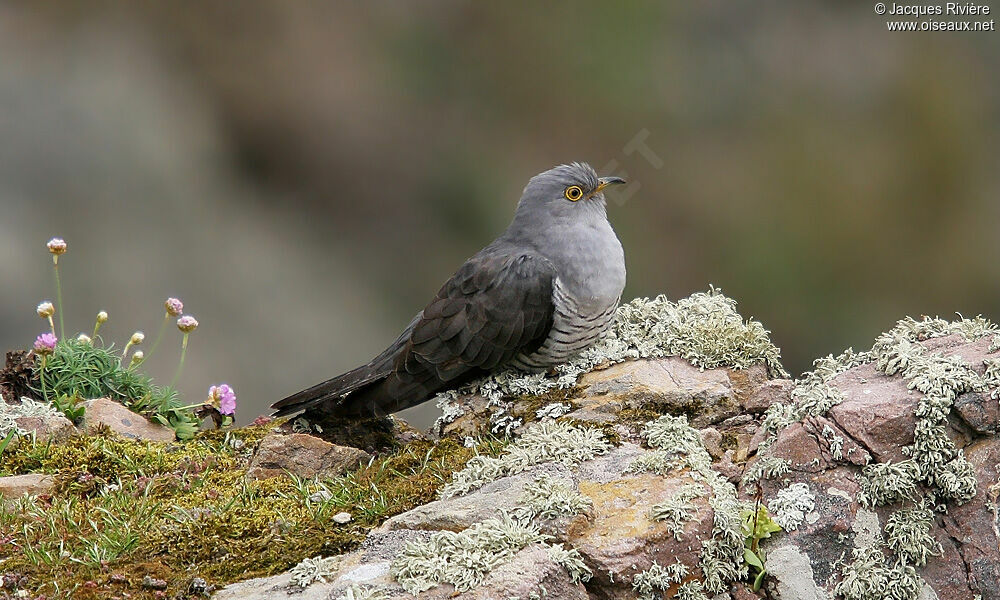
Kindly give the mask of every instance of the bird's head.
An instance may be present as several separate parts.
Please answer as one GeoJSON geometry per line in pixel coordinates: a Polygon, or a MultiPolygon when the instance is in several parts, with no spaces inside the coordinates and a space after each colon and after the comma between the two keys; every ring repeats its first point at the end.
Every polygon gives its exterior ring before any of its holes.
{"type": "Polygon", "coordinates": [[[603,191],[608,186],[625,183],[624,179],[617,177],[599,177],[595,171],[588,163],[574,163],[558,166],[535,176],[527,183],[518,206],[518,213],[529,215],[535,218],[577,219],[597,213],[604,214],[606,203],[603,191]]]}

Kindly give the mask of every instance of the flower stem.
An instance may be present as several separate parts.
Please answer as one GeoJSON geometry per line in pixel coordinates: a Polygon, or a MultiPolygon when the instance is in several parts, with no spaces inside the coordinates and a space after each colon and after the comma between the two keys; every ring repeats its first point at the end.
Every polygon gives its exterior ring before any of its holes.
{"type": "MultiPolygon", "coordinates": [[[[58,262],[58,256],[53,256],[57,299],[57,308],[60,324],[60,339],[65,338],[64,326],[63,309],[61,290],[61,285],[58,262]]],[[[54,330],[52,335],[55,335],[54,330]]]]}
{"type": "Polygon", "coordinates": [[[169,322],[170,318],[169,313],[165,313],[165,317],[162,322],[156,337],[152,346],[149,352],[146,356],[146,360],[153,355],[159,345],[165,330],[169,322]]]}
{"type": "Polygon", "coordinates": [[[43,401],[48,402],[46,385],[45,380],[45,372],[47,361],[47,356],[42,354],[42,362],[39,374],[41,385],[43,397],[42,396],[43,401]]]}
{"type": "Polygon", "coordinates": [[[188,340],[189,334],[184,332],[182,343],[182,350],[179,364],[174,376],[170,383],[169,387],[173,388],[182,371],[185,359],[188,340]]]}
{"type": "Polygon", "coordinates": [[[53,336],[55,336],[55,329],[53,320],[51,315],[47,317],[50,325],[50,329],[53,336]]]}

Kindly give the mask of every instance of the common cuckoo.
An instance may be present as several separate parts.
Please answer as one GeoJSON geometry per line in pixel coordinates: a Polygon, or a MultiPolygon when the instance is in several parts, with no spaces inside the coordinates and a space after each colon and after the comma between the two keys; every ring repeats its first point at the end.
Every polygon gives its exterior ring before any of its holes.
{"type": "Polygon", "coordinates": [[[292,395],[272,405],[278,417],[305,409],[325,415],[348,417],[382,416],[426,401],[439,391],[453,388],[508,366],[527,371],[542,371],[564,362],[595,342],[612,322],[626,279],[623,248],[607,218],[604,188],[625,182],[619,177],[601,177],[585,162],[559,166],[531,178],[524,190],[511,224],[495,241],[466,261],[423,310],[418,313],[393,344],[367,364],[292,395]]]}

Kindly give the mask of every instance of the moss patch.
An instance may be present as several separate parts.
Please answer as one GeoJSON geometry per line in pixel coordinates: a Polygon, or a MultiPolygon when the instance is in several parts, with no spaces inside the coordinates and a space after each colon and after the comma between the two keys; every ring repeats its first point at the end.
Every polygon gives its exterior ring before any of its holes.
{"type": "Polygon", "coordinates": [[[339,554],[356,548],[368,531],[389,517],[435,499],[438,487],[477,454],[488,456],[499,453],[504,445],[496,440],[482,440],[471,449],[454,440],[416,441],[342,477],[325,481],[305,480],[284,476],[261,480],[246,479],[246,468],[256,446],[270,431],[273,424],[236,430],[203,432],[190,441],[165,445],[127,440],[105,431],[93,436],[77,437],[59,445],[24,443],[0,456],[0,470],[5,474],[36,472],[55,474],[58,484],[56,494],[8,502],[0,511],[0,538],[10,541],[0,547],[4,572],[19,574],[25,590],[51,598],[115,598],[127,593],[133,598],[156,598],[156,590],[142,586],[146,576],[165,581],[167,597],[185,598],[195,576],[217,586],[248,578],[280,573],[309,556],[339,554]],[[345,525],[334,523],[331,516],[346,510],[354,519],[345,525]]]}

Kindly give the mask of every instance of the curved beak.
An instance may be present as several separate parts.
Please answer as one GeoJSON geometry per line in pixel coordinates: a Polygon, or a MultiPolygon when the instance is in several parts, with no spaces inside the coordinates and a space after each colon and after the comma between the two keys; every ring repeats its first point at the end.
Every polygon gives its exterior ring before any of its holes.
{"type": "Polygon", "coordinates": [[[611,185],[621,184],[625,184],[628,182],[626,180],[619,177],[602,177],[598,179],[598,185],[595,191],[599,192],[611,185]]]}

